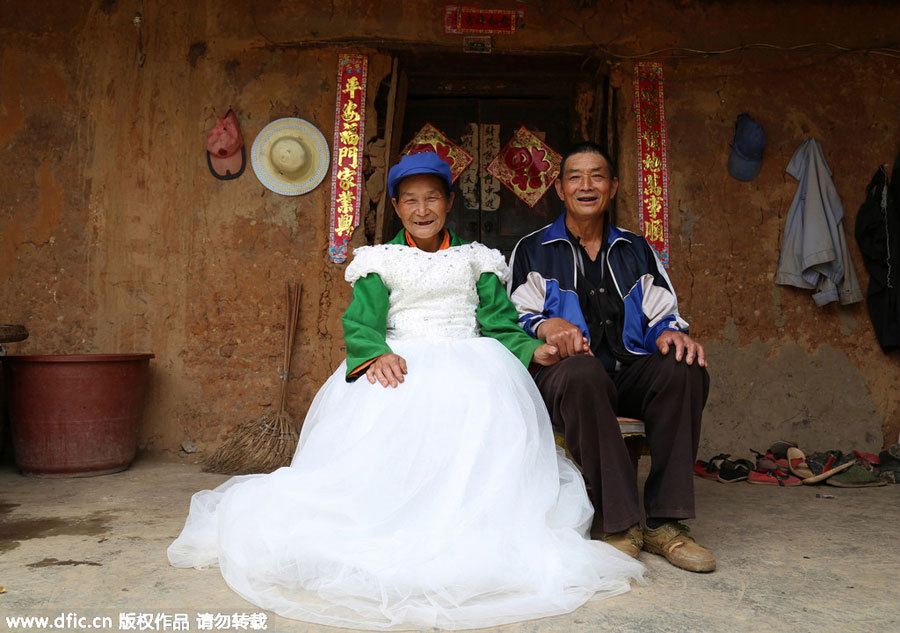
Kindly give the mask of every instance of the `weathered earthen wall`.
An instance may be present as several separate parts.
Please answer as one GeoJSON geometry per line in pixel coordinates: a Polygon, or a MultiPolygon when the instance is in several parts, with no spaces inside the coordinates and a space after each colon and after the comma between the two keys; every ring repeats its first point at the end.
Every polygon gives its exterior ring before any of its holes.
{"type": "MultiPolygon", "coordinates": [[[[256,417],[275,403],[283,332],[283,285],[294,278],[305,287],[289,408],[301,419],[317,388],[343,358],[340,316],[349,296],[341,267],[326,261],[329,176],[317,190],[294,199],[273,194],[258,182],[250,169],[236,181],[215,181],[205,168],[204,141],[215,117],[234,107],[248,144],[270,120],[293,115],[312,121],[331,143],[337,52],[348,47],[370,54],[369,134],[375,134],[373,97],[390,68],[390,50],[419,46],[458,51],[459,38],[441,34],[439,3],[315,2],[145,3],[142,23],[145,63],[139,65],[134,14],[141,4],[109,0],[42,4],[14,1],[0,4],[0,257],[0,321],[27,325],[32,337],[9,348],[11,353],[154,351],[153,381],[141,446],[176,451],[182,439],[213,449],[235,422],[256,417]]],[[[900,140],[898,58],[862,53],[777,52],[756,49],[714,57],[665,57],[669,133],[671,274],[694,334],[708,345],[714,379],[702,450],[744,450],[784,436],[810,445],[871,448],[895,441],[900,430],[900,359],[880,353],[863,306],[816,308],[807,292],[773,285],[784,221],[797,184],[783,170],[801,140],[814,135],[822,143],[847,211],[847,231],[860,281],[868,280],[852,235],[853,219],[877,164],[892,162],[900,140]],[[765,127],[769,141],[762,173],[752,184],[730,179],[726,164],[733,120],[746,109],[765,127]]],[[[899,12],[884,2],[852,7],[814,2],[761,4],[658,2],[581,7],[582,2],[529,3],[525,30],[515,36],[495,36],[495,50],[636,54],[676,46],[710,51],[763,40],[785,46],[829,40],[851,47],[890,43],[899,12]]],[[[619,218],[635,226],[634,136],[629,61],[613,57],[610,72],[620,96],[621,181],[619,218]]]]}
{"type": "MultiPolygon", "coordinates": [[[[892,163],[900,146],[900,85],[896,81],[900,59],[874,55],[822,56],[762,52],[712,60],[671,60],[665,67],[666,113],[669,126],[670,224],[672,264],[671,275],[694,335],[708,343],[713,381],[702,446],[710,451],[764,448],[774,438],[796,439],[811,448],[863,446],[870,449],[896,441],[900,426],[900,356],[886,356],[877,345],[865,304],[816,306],[809,291],[774,284],[786,218],[799,182],[784,171],[801,142],[812,136],[820,141],[846,211],[845,229],[857,275],[864,291],[868,278],[854,236],[855,219],[869,181],[881,163],[892,163]],[[767,143],[762,170],[753,182],[742,182],[728,176],[727,165],[735,117],[747,110],[766,131],[767,143]]],[[[629,159],[635,148],[630,71],[624,66],[613,74],[623,86],[623,170],[620,202],[635,221],[635,161],[629,159]]]]}

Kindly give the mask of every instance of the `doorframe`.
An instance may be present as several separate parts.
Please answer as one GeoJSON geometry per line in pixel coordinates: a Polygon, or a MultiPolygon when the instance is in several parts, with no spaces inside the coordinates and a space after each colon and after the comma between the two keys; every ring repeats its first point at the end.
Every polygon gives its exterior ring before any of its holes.
{"type": "MultiPolygon", "coordinates": [[[[528,71],[504,72],[503,65],[516,67],[517,56],[492,53],[488,64],[483,63],[485,55],[436,53],[421,51],[404,51],[393,54],[385,127],[385,163],[383,192],[376,211],[375,243],[379,244],[392,237],[390,233],[394,215],[387,186],[388,170],[399,158],[406,104],[410,94],[425,96],[496,96],[501,97],[546,96],[562,89],[571,89],[570,140],[586,138],[599,144],[617,163],[619,147],[617,125],[618,90],[611,85],[607,66],[598,59],[579,54],[551,53],[528,56],[528,71]],[[588,112],[577,111],[578,96],[585,93],[586,85],[592,97],[588,112]],[[507,78],[498,82],[498,77],[507,78]]],[[[609,214],[615,222],[615,198],[609,214]]]]}

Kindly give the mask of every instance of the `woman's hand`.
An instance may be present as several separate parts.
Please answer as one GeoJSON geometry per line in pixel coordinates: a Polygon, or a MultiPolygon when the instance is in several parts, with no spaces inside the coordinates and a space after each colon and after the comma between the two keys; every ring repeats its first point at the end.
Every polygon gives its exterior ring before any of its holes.
{"type": "Polygon", "coordinates": [[[532,362],[544,366],[549,366],[561,360],[558,348],[550,344],[544,343],[535,350],[532,358],[532,362]]]}
{"type": "Polygon", "coordinates": [[[560,359],[582,353],[592,354],[587,338],[583,336],[580,329],[565,319],[554,317],[544,321],[539,325],[536,333],[538,338],[557,348],[560,359]]]}
{"type": "Polygon", "coordinates": [[[407,372],[407,365],[405,359],[398,355],[391,353],[386,353],[376,358],[374,362],[366,369],[366,376],[369,382],[373,385],[377,380],[385,388],[389,386],[396,388],[398,384],[404,382],[404,376],[407,372]]]}

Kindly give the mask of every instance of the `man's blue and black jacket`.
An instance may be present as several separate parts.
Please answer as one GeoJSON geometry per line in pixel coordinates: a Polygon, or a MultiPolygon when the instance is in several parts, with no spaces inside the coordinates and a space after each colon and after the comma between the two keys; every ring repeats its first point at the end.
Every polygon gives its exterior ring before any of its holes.
{"type": "MultiPolygon", "coordinates": [[[[519,323],[527,332],[536,337],[536,329],[544,320],[554,317],[562,318],[577,326],[590,341],[590,335],[577,292],[577,272],[580,268],[577,248],[567,236],[564,212],[555,222],[521,239],[509,257],[512,276],[508,291],[519,313],[519,323]]],[[[657,351],[656,340],[664,330],[688,332],[688,324],[678,313],[677,299],[669,279],[660,261],[644,238],[609,224],[606,274],[611,274],[617,291],[624,304],[623,330],[621,334],[625,349],[634,354],[645,355],[657,351]]]]}

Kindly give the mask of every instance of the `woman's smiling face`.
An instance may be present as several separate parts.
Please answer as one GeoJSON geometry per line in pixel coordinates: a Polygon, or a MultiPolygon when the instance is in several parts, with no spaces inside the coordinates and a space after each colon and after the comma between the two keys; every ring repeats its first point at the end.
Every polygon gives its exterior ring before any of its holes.
{"type": "Polygon", "coordinates": [[[436,251],[441,243],[442,231],[455,196],[452,192],[448,195],[443,182],[440,177],[430,174],[415,174],[404,179],[396,186],[396,197],[392,199],[392,203],[406,230],[421,249],[432,252],[436,251]]]}

